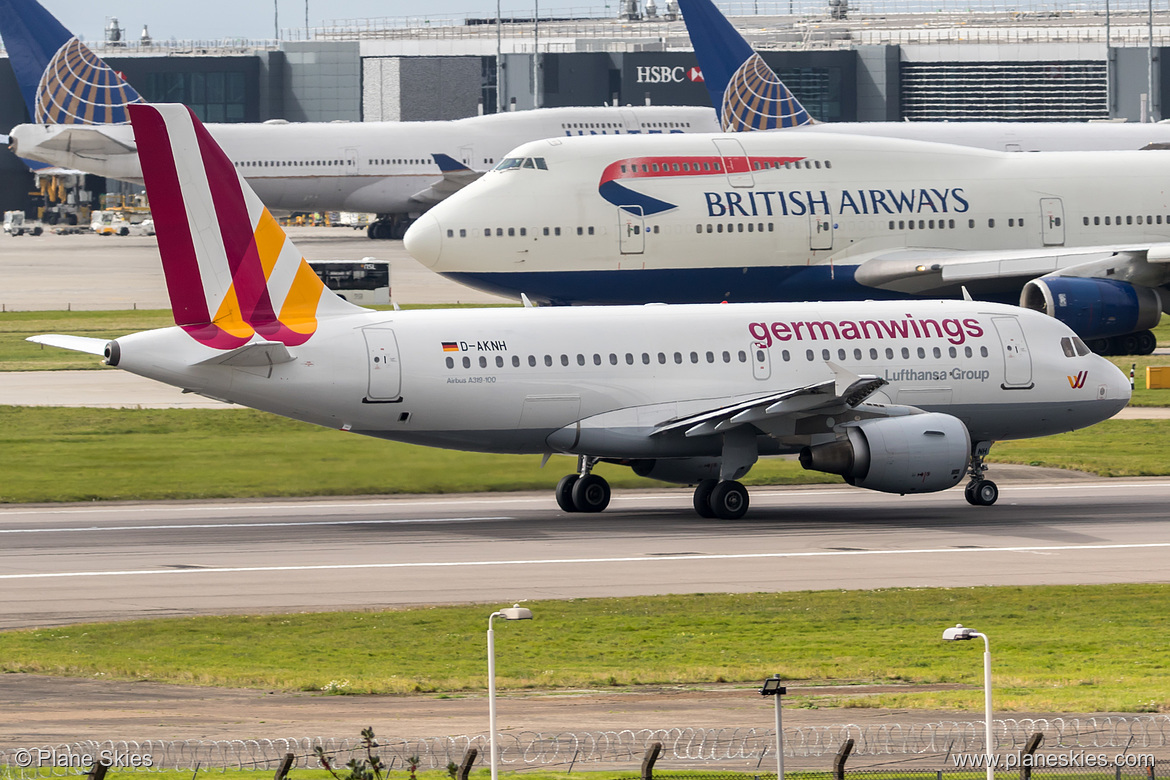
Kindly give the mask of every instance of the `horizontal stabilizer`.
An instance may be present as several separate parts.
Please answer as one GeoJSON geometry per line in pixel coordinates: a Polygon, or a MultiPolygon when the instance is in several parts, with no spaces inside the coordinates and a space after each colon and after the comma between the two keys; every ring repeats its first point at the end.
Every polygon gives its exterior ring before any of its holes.
{"type": "Polygon", "coordinates": [[[295,359],[284,344],[280,342],[263,341],[248,344],[200,362],[196,365],[222,365],[234,367],[248,367],[267,366],[290,362],[295,359]]]}
{"type": "Polygon", "coordinates": [[[134,144],[111,136],[98,126],[81,126],[66,128],[40,144],[45,149],[76,154],[81,156],[92,155],[116,155],[136,153],[137,149],[134,144]]]}
{"type": "Polygon", "coordinates": [[[95,338],[56,334],[44,334],[26,338],[27,341],[96,355],[104,356],[106,346],[110,340],[95,338]]]}

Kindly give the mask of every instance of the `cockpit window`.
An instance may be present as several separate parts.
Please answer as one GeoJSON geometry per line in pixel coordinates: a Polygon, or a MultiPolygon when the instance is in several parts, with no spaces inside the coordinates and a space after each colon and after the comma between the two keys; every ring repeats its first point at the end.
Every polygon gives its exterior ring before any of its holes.
{"type": "Polygon", "coordinates": [[[1074,336],[1072,337],[1065,337],[1061,339],[1061,346],[1065,356],[1070,358],[1080,356],[1087,356],[1091,351],[1083,341],[1078,337],[1074,336]]]}
{"type": "Polygon", "coordinates": [[[499,171],[523,168],[530,169],[548,170],[545,158],[528,158],[513,157],[504,159],[492,170],[499,171]]]}

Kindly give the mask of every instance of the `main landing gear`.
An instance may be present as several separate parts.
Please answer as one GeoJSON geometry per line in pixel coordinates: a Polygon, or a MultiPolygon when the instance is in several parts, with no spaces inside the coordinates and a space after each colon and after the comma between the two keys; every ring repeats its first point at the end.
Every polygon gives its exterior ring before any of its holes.
{"type": "Polygon", "coordinates": [[[600,459],[583,456],[578,456],[579,473],[567,475],[560,480],[555,491],[556,500],[560,508],[566,512],[594,513],[603,511],[608,505],[611,497],[610,487],[605,479],[590,472],[600,459]]]}
{"type": "Polygon", "coordinates": [[[726,480],[706,479],[698,483],[694,492],[693,503],[694,509],[701,517],[734,520],[744,517],[749,505],[749,498],[746,488],[736,480],[726,480]]]}
{"type": "Polygon", "coordinates": [[[401,240],[414,220],[407,215],[391,215],[378,219],[367,226],[367,238],[378,240],[401,240]]]}
{"type": "Polygon", "coordinates": [[[999,493],[997,485],[984,477],[987,469],[984,461],[990,450],[991,442],[978,442],[975,446],[968,469],[971,479],[964,489],[965,497],[968,503],[977,506],[991,506],[997,501],[999,493]]]}

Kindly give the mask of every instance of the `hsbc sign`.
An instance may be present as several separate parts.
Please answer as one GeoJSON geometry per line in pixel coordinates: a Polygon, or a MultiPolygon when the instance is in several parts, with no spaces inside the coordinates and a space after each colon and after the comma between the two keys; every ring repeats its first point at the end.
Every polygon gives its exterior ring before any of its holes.
{"type": "Polygon", "coordinates": [[[701,71],[698,67],[670,66],[637,66],[636,84],[654,84],[681,83],[685,81],[702,82],[703,78],[701,71]]]}

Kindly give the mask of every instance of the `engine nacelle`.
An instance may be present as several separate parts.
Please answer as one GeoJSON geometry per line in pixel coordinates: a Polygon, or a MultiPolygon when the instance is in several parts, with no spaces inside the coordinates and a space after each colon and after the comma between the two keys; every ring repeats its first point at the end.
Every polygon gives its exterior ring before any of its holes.
{"type": "Polygon", "coordinates": [[[955,417],[939,413],[926,413],[893,418],[872,419],[848,424],[845,439],[804,448],[800,454],[801,465],[806,469],[840,474],[851,484],[858,487],[898,494],[935,492],[953,487],[964,478],[971,451],[970,435],[963,423],[955,417]]]}
{"type": "Polygon", "coordinates": [[[1052,316],[1067,325],[1083,338],[1089,340],[1113,337],[1153,328],[1158,324],[1162,311],[1161,297],[1155,289],[1110,279],[1047,276],[1027,281],[1021,293],[1020,305],[1052,316]]]}
{"type": "Polygon", "coordinates": [[[636,475],[643,477],[680,484],[695,484],[705,479],[719,479],[721,463],[720,458],[700,457],[683,458],[633,460],[630,465],[636,475]]]}

